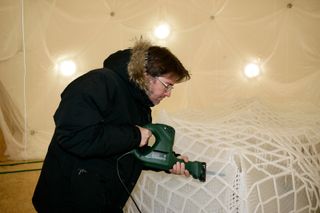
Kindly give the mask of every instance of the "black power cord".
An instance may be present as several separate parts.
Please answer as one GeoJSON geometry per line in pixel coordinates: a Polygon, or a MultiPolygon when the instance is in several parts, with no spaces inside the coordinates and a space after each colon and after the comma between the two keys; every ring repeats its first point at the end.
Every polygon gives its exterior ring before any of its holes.
{"type": "Polygon", "coordinates": [[[128,189],[124,183],[121,177],[119,170],[119,161],[125,156],[131,153],[132,152],[128,152],[122,155],[118,158],[117,159],[117,166],[116,164],[117,174],[119,179],[122,185],[130,197],[134,203],[136,207],[139,212],[139,213],[143,213],[142,212],[139,208],[136,202],[128,189]]]}
{"type": "MultiPolygon", "coordinates": [[[[26,161],[18,162],[6,163],[2,163],[0,164],[0,168],[3,167],[13,167],[18,165],[29,164],[34,164],[43,163],[42,159],[40,162],[40,160],[38,161],[26,161]]],[[[11,171],[13,170],[5,171],[0,171],[0,175],[5,174],[17,173],[24,172],[29,172],[38,171],[42,169],[40,168],[35,168],[33,169],[25,169],[15,170],[11,171]]]]}

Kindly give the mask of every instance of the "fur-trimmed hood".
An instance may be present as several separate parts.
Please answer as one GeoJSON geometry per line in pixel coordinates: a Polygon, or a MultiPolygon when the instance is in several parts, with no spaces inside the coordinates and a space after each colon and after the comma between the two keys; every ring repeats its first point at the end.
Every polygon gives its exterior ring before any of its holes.
{"type": "Polygon", "coordinates": [[[147,60],[148,49],[152,46],[150,42],[140,39],[135,42],[135,43],[132,49],[129,49],[118,51],[112,54],[105,60],[103,64],[104,68],[108,68],[115,71],[123,77],[126,78],[140,89],[147,92],[147,83],[145,79],[145,67],[147,60]]]}
{"type": "Polygon", "coordinates": [[[154,106],[154,104],[149,100],[147,87],[148,83],[145,77],[145,71],[146,55],[147,57],[149,47],[151,47],[151,43],[140,39],[135,44],[131,49],[120,50],[108,56],[103,63],[103,67],[112,70],[124,80],[128,83],[129,89],[133,96],[149,106],[154,106]]]}
{"type": "Polygon", "coordinates": [[[146,91],[147,85],[147,83],[145,79],[145,69],[147,61],[148,51],[148,49],[152,46],[150,42],[140,39],[135,44],[131,51],[131,56],[130,61],[128,65],[128,71],[129,79],[135,83],[142,89],[146,91]]]}

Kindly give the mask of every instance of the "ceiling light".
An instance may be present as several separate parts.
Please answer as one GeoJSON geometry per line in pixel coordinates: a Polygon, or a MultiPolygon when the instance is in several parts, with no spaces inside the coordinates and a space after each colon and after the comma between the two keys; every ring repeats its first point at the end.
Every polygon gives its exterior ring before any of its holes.
{"type": "Polygon", "coordinates": [[[261,73],[260,67],[258,66],[259,65],[254,63],[250,63],[246,65],[244,71],[244,75],[245,73],[246,77],[250,78],[254,78],[260,75],[261,73]]]}
{"type": "Polygon", "coordinates": [[[59,62],[57,66],[58,66],[58,69],[62,75],[66,76],[70,76],[74,74],[76,70],[76,65],[74,61],[70,60],[63,60],[59,62]]]}
{"type": "Polygon", "coordinates": [[[159,25],[154,29],[154,35],[159,39],[166,39],[170,34],[170,32],[171,30],[169,25],[165,23],[163,23],[159,25]]]}

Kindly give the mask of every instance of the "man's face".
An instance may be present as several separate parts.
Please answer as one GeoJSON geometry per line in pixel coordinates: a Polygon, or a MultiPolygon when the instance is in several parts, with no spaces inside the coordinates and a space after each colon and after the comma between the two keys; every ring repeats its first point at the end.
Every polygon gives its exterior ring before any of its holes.
{"type": "Polygon", "coordinates": [[[174,76],[166,74],[166,75],[161,76],[157,77],[153,77],[148,75],[147,76],[149,83],[148,87],[148,91],[147,93],[149,98],[152,102],[155,105],[159,104],[165,97],[170,97],[173,86],[174,85],[176,81],[174,77],[174,76]]]}

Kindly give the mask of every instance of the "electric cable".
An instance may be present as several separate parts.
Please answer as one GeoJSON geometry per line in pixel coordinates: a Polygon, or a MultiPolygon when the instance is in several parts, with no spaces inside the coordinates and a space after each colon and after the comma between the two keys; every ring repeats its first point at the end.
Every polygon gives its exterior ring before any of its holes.
{"type": "Polygon", "coordinates": [[[14,166],[24,164],[32,164],[39,163],[43,163],[43,160],[38,160],[40,161],[26,161],[18,162],[8,163],[0,164],[0,166],[14,166]]]}
{"type": "MultiPolygon", "coordinates": [[[[43,163],[43,161],[41,160],[37,161],[24,161],[20,162],[6,163],[0,164],[0,168],[3,167],[13,167],[18,165],[29,164],[34,164],[43,163]]],[[[8,174],[15,173],[26,172],[39,171],[43,168],[35,168],[33,169],[26,169],[6,171],[0,171],[0,175],[4,174],[8,174]]]]}
{"type": "Polygon", "coordinates": [[[134,203],[136,207],[139,212],[139,213],[143,213],[142,212],[138,206],[135,200],[124,183],[121,177],[119,169],[119,161],[125,156],[131,153],[130,151],[122,155],[118,158],[117,159],[116,168],[118,177],[122,185],[130,197],[134,203]]]}
{"type": "Polygon", "coordinates": [[[0,172],[0,175],[7,174],[18,173],[23,172],[27,172],[40,171],[41,169],[42,168],[37,168],[35,169],[26,169],[22,170],[8,171],[0,172]]]}

